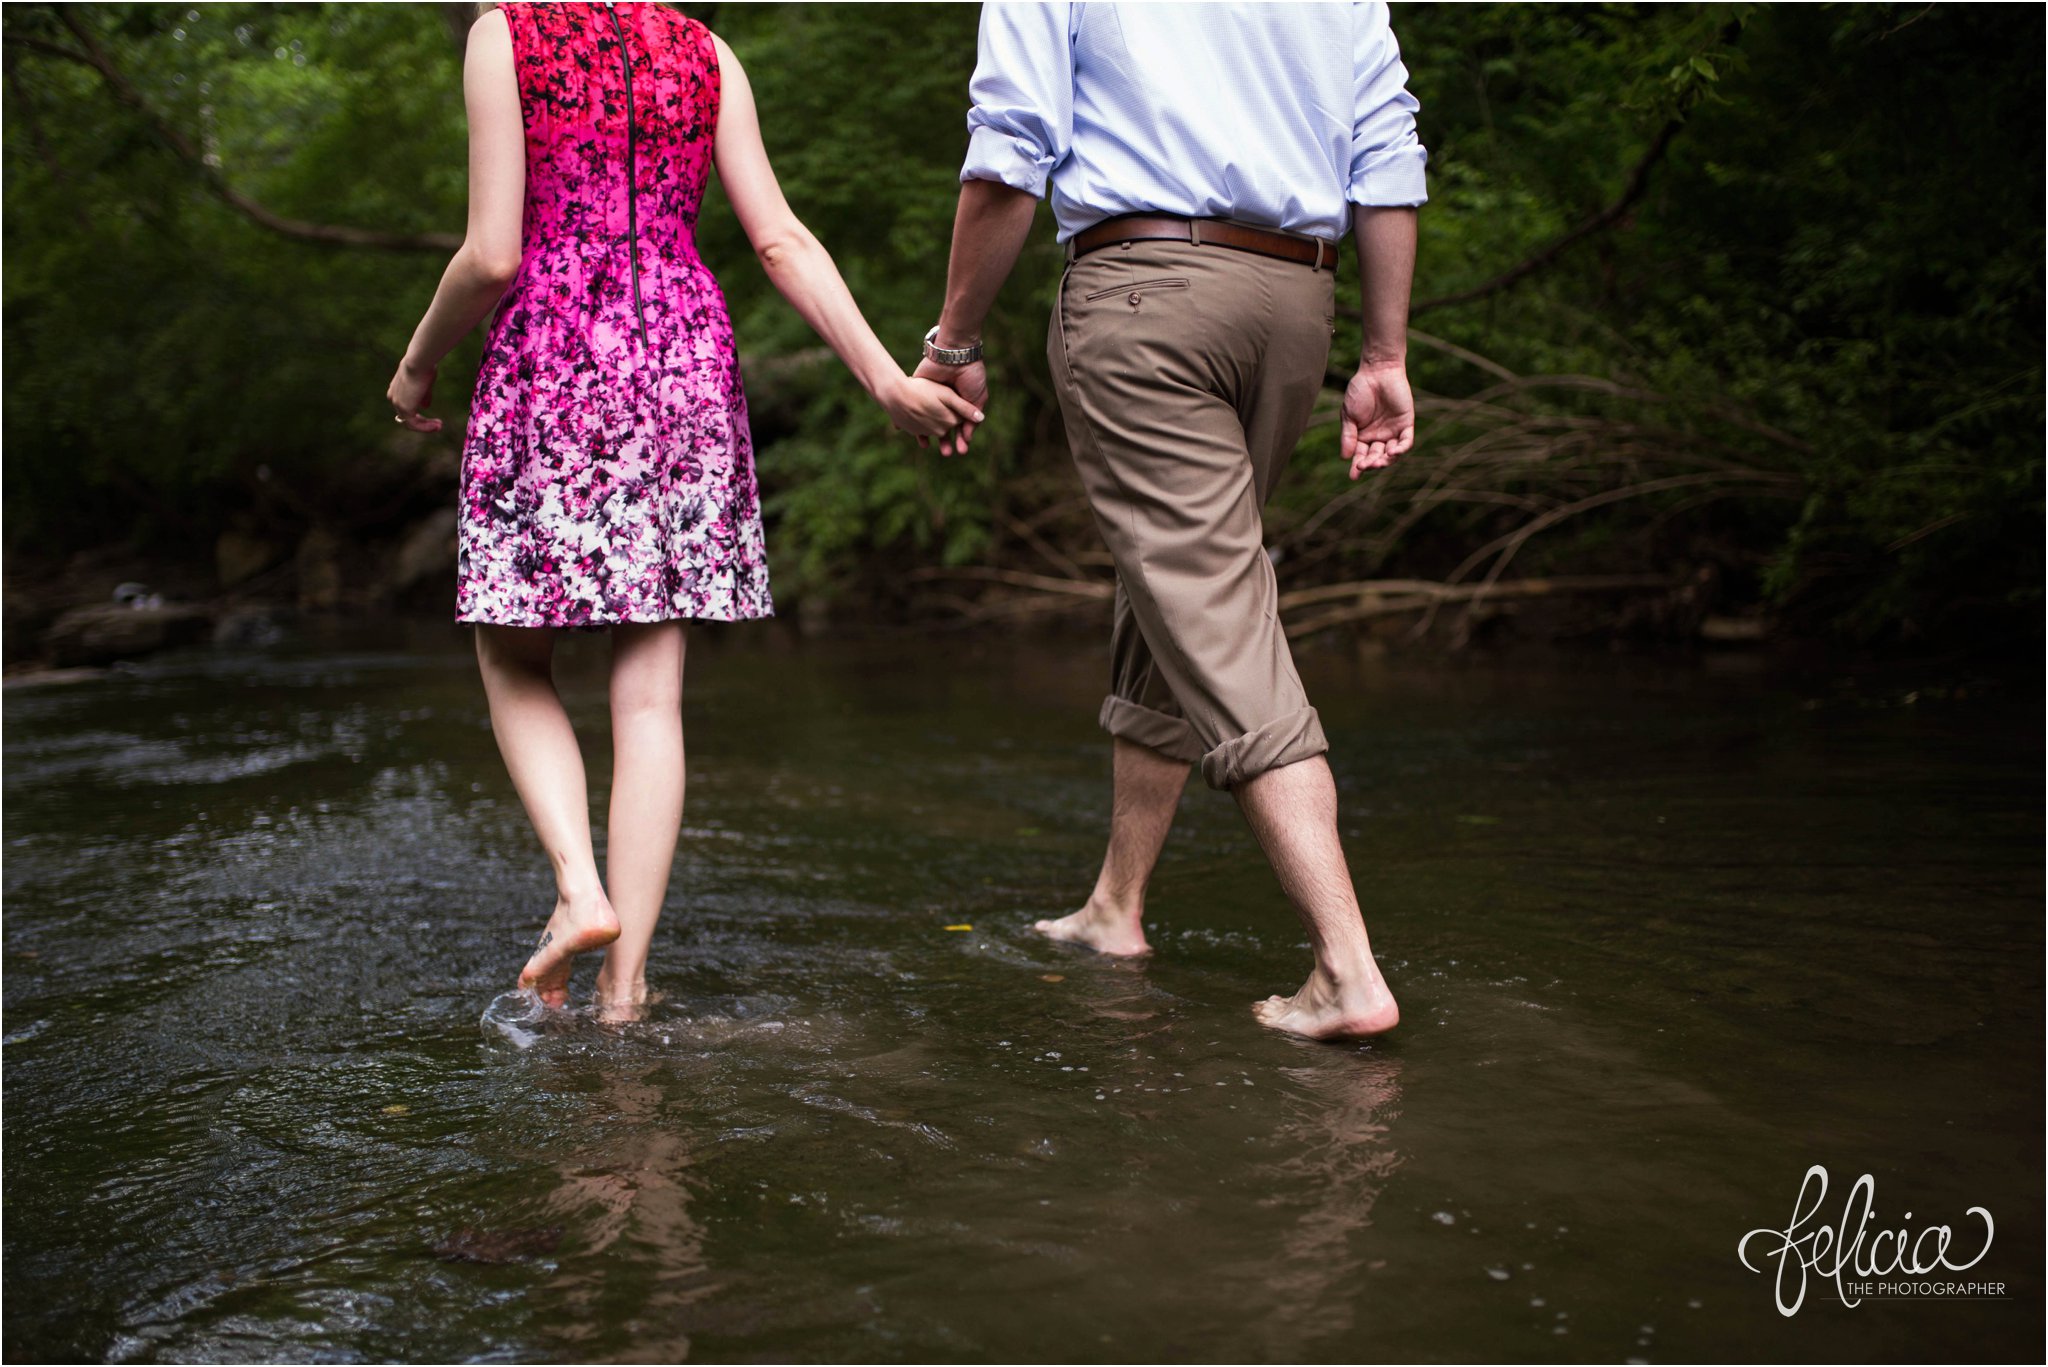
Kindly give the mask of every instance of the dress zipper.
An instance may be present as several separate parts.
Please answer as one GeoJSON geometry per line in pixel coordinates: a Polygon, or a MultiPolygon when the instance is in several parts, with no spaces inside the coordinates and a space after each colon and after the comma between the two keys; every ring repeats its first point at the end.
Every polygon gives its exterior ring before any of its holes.
{"type": "Polygon", "coordinates": [[[606,0],[605,6],[620,48],[621,63],[624,76],[628,136],[627,168],[629,253],[632,291],[638,329],[643,348],[647,347],[647,337],[640,285],[638,257],[636,163],[637,159],[637,130],[633,112],[633,92],[630,60],[625,36],[612,0],[606,0]]]}

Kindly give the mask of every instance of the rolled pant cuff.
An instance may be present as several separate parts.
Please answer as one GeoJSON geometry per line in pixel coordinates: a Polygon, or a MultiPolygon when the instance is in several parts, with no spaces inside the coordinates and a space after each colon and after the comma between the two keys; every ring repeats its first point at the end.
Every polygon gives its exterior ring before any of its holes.
{"type": "Polygon", "coordinates": [[[1191,764],[1203,759],[1202,746],[1189,723],[1183,718],[1166,714],[1114,695],[1106,696],[1099,715],[1099,725],[1112,736],[1149,748],[1170,760],[1191,764]]]}
{"type": "Polygon", "coordinates": [[[1201,759],[1202,776],[1213,789],[1231,789],[1265,772],[1327,752],[1328,746],[1316,709],[1306,707],[1217,746],[1201,759]]]}

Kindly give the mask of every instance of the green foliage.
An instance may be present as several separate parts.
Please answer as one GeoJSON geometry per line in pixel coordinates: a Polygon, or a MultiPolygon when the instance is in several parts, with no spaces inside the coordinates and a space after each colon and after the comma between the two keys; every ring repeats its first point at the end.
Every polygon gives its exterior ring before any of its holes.
{"type": "MultiPolygon", "coordinates": [[[[204,539],[258,466],[270,465],[308,487],[387,436],[380,391],[442,264],[424,256],[340,250],[284,239],[226,210],[87,67],[10,44],[6,135],[5,243],[7,526],[10,543],[52,545],[138,529],[151,538],[204,539]]],[[[457,52],[427,7],[230,4],[185,9],[156,5],[78,7],[77,12],[152,107],[201,146],[237,188],[279,213],[397,230],[459,224],[466,158],[457,52]]],[[[77,45],[43,6],[9,9],[6,31],[77,45]]]]}
{"type": "MultiPolygon", "coordinates": [[[[819,5],[791,7],[742,5],[686,6],[728,41],[745,66],[760,109],[767,148],[791,204],[831,251],[874,328],[909,369],[918,359],[918,342],[939,313],[965,129],[965,82],[975,57],[976,10],[969,6],[819,5]]],[[[1043,453],[1005,436],[1024,430],[1031,404],[1019,374],[1041,352],[1043,317],[1059,265],[1048,216],[1008,290],[1009,310],[992,325],[991,348],[996,354],[989,440],[967,459],[949,464],[908,444],[845,372],[833,364],[805,371],[802,419],[786,436],[757,424],[758,457],[771,515],[771,557],[780,590],[824,595],[886,591],[879,570],[924,562],[967,563],[988,547],[989,513],[1020,461],[1043,453]]],[[[818,342],[767,283],[733,217],[712,197],[699,227],[702,251],[720,272],[747,358],[814,350],[818,342]]]]}
{"type": "Polygon", "coordinates": [[[2000,599],[2037,622],[2041,572],[2042,221],[2040,129],[2032,118],[2012,137],[2018,111],[2040,105],[2040,65],[2013,61],[2014,15],[1962,7],[1935,10],[1825,8],[1786,12],[1752,36],[1756,67],[1801,93],[1795,116],[1767,125],[1730,107],[1703,115],[1700,144],[1714,155],[1682,159],[1665,194],[1689,209],[1668,221],[1675,256],[1700,263],[1696,277],[1648,292],[1667,351],[1713,356],[1727,389],[1769,421],[1805,435],[1815,449],[1801,465],[1813,492],[1770,567],[1769,586],[1865,637],[1905,624],[1925,628],[1959,605],[1975,620],[2000,599]]]}
{"type": "MultiPolygon", "coordinates": [[[[1413,471],[1472,436],[1468,404],[1505,372],[1600,377],[1611,389],[1523,386],[1515,411],[1536,428],[1614,433],[1616,462],[1646,430],[1666,449],[1732,452],[1801,496],[1618,504],[1530,541],[1529,566],[1600,571],[1705,557],[1809,624],[1864,639],[2039,622],[2042,497],[2041,11],[2017,6],[1400,5],[1395,16],[1432,157],[1417,300],[1457,293],[1494,278],[1620,199],[1668,123],[1678,127],[1628,210],[1525,279],[1480,299],[1419,314],[1415,377],[1445,413],[1413,471]]],[[[6,533],[10,550],[54,550],[127,534],[198,550],[234,516],[340,517],[336,489],[393,441],[380,393],[443,263],[435,255],[315,246],[261,228],[227,207],[91,69],[47,51],[77,43],[54,6],[9,5],[4,153],[6,533]],[[298,492],[281,513],[258,470],[298,492]]],[[[715,192],[700,227],[743,340],[780,592],[892,601],[912,568],[996,561],[1018,549],[1016,524],[1074,496],[1043,360],[1044,323],[1062,264],[1046,214],[990,328],[992,418],[971,456],[950,462],[908,446],[836,364],[771,289],[715,192]]],[[[233,187],[278,214],[397,231],[460,230],[466,174],[458,40],[445,5],[70,6],[161,119],[201,145],[233,187]]],[[[793,207],[827,243],[878,332],[908,365],[940,304],[977,16],[970,6],[686,5],[728,39],[751,73],[769,150],[793,207]]],[[[1510,510],[1480,501],[1414,518],[1395,541],[1338,538],[1298,574],[1441,573],[1502,529],[1510,510]]],[[[1283,535],[1347,494],[1327,425],[1313,429],[1273,515],[1283,535]]],[[[443,370],[437,404],[459,432],[475,342],[443,370]]]]}

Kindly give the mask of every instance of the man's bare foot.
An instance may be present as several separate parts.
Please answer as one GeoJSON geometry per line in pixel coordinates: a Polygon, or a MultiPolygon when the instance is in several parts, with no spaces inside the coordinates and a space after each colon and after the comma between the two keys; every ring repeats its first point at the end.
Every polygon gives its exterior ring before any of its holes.
{"type": "Polygon", "coordinates": [[[1317,1040],[1357,1038],[1386,1033],[1399,1023],[1399,1010],[1392,993],[1375,969],[1359,975],[1354,983],[1341,986],[1319,966],[1294,997],[1273,996],[1252,1006],[1253,1012],[1262,1024],[1275,1029],[1317,1040]]]}
{"type": "Polygon", "coordinates": [[[1040,920],[1033,924],[1032,930],[1053,939],[1079,944],[1104,954],[1114,956],[1136,956],[1150,953],[1150,947],[1144,935],[1140,916],[1101,909],[1092,902],[1078,911],[1058,919],[1040,920]]]}
{"type": "Polygon", "coordinates": [[[560,897],[536,949],[519,975],[518,986],[535,991],[545,1005],[556,1009],[566,1004],[574,956],[616,941],[620,933],[620,924],[607,899],[600,893],[576,898],[560,897]]]}

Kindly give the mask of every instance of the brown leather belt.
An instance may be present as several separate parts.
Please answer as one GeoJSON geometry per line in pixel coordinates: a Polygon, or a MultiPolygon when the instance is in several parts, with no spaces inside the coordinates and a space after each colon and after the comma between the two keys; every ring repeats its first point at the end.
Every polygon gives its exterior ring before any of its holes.
{"type": "Polygon", "coordinates": [[[1318,238],[1300,236],[1214,219],[1192,219],[1178,216],[1133,214],[1107,219],[1084,230],[1069,240],[1069,260],[1106,247],[1136,241],[1181,241],[1201,245],[1212,245],[1279,258],[1316,268],[1335,267],[1336,246],[1318,238]]]}

